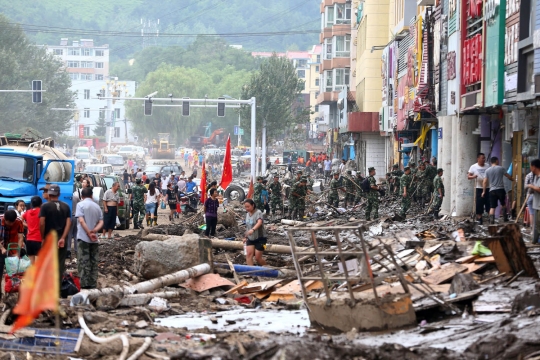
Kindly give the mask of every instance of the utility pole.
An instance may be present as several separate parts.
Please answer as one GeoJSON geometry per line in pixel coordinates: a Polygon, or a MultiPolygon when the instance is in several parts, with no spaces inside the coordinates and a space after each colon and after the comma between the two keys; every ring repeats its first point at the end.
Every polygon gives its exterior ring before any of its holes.
{"type": "Polygon", "coordinates": [[[125,132],[125,141],[126,145],[127,145],[129,141],[128,140],[127,122],[127,118],[124,118],[125,132]]]}

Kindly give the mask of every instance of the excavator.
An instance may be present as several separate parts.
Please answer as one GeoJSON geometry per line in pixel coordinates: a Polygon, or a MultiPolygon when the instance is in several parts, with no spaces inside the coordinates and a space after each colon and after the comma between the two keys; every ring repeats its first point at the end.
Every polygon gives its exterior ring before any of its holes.
{"type": "Polygon", "coordinates": [[[212,132],[212,124],[210,121],[205,127],[204,125],[200,127],[197,134],[190,136],[189,140],[190,144],[193,148],[200,149],[205,146],[212,144],[217,146],[224,141],[219,137],[225,130],[222,128],[217,129],[212,132]]]}
{"type": "Polygon", "coordinates": [[[153,146],[152,159],[175,159],[175,145],[169,142],[170,134],[168,133],[158,133],[158,140],[153,139],[153,146]]]}

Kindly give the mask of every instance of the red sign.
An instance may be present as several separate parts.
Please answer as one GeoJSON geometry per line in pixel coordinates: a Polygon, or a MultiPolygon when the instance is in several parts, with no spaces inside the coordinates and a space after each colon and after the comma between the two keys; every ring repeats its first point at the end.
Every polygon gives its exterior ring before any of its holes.
{"type": "Polygon", "coordinates": [[[478,82],[481,80],[482,66],[482,34],[478,34],[473,37],[468,39],[465,39],[463,44],[462,77],[462,86],[468,86],[478,82]]]}
{"type": "Polygon", "coordinates": [[[80,125],[78,126],[79,134],[79,138],[82,138],[80,139],[84,138],[84,125],[80,125]]]}
{"type": "Polygon", "coordinates": [[[481,16],[482,12],[483,1],[481,0],[469,0],[468,5],[467,13],[470,18],[475,18],[481,16]]]}

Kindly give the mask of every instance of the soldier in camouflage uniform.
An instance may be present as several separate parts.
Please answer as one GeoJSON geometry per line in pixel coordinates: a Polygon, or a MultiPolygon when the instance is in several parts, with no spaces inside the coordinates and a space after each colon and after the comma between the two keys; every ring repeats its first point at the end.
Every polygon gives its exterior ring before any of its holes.
{"type": "Polygon", "coordinates": [[[275,173],[274,177],[274,181],[269,185],[270,195],[270,202],[272,213],[272,215],[275,215],[276,209],[278,209],[282,210],[283,206],[282,197],[282,186],[280,182],[279,181],[279,175],[275,173]]]}
{"type": "Polygon", "coordinates": [[[142,222],[145,217],[145,207],[144,194],[148,192],[147,188],[140,183],[142,182],[141,178],[136,178],[136,185],[132,187],[133,207],[132,211],[133,217],[134,229],[142,228],[142,222]]]}
{"type": "Polygon", "coordinates": [[[306,187],[307,185],[307,190],[312,191],[313,191],[313,187],[314,181],[312,177],[311,178],[311,173],[308,173],[307,176],[307,182],[306,187]]]}
{"type": "Polygon", "coordinates": [[[356,174],[355,182],[356,186],[356,195],[354,201],[355,204],[357,204],[365,195],[361,187],[361,184],[364,179],[361,175],[362,174],[358,171],[356,174]]]}
{"type": "Polygon", "coordinates": [[[416,201],[417,197],[417,187],[418,183],[416,174],[418,170],[416,166],[415,162],[409,162],[408,166],[410,167],[412,179],[412,182],[410,186],[410,190],[413,202],[414,201],[416,201]]]}
{"type": "Polygon", "coordinates": [[[338,207],[339,205],[339,196],[338,191],[341,187],[340,183],[339,182],[339,174],[340,173],[336,172],[333,174],[333,178],[330,182],[329,185],[330,191],[328,197],[328,201],[331,206],[338,207]]]}
{"type": "Polygon", "coordinates": [[[403,171],[399,169],[399,165],[398,164],[394,164],[392,167],[391,177],[392,175],[394,182],[393,191],[396,195],[400,190],[400,181],[401,177],[404,173],[403,171]]]}
{"type": "Polygon", "coordinates": [[[434,192],[433,193],[433,200],[428,210],[428,214],[432,213],[434,219],[439,219],[439,213],[442,202],[445,195],[444,186],[441,176],[443,175],[443,168],[437,169],[437,174],[433,181],[434,192]]]}
{"type": "Polygon", "coordinates": [[[427,179],[429,186],[428,185],[430,195],[433,191],[433,181],[435,177],[437,174],[437,169],[436,167],[431,165],[428,160],[424,161],[427,177],[427,179]]]}
{"type": "Polygon", "coordinates": [[[354,181],[352,177],[352,172],[351,170],[347,170],[344,179],[343,185],[345,192],[344,205],[344,209],[345,207],[346,209],[349,204],[354,206],[355,190],[355,186],[354,181]]]}
{"type": "Polygon", "coordinates": [[[430,188],[428,174],[425,168],[424,163],[420,163],[418,171],[416,172],[417,186],[416,194],[418,202],[423,206],[430,197],[431,194],[429,190],[430,188]]]}
{"type": "Polygon", "coordinates": [[[82,181],[81,183],[82,176],[81,174],[77,174],[75,177],[75,186],[79,189],[83,188],[82,187],[82,181]]]}
{"type": "Polygon", "coordinates": [[[405,218],[407,212],[411,205],[411,197],[412,193],[410,191],[410,187],[412,180],[411,172],[410,167],[406,166],[405,169],[405,173],[401,176],[400,181],[400,186],[401,204],[401,208],[400,217],[405,218]]]}
{"type": "Polygon", "coordinates": [[[370,189],[366,196],[368,200],[366,208],[366,220],[369,221],[371,220],[371,214],[374,220],[378,219],[379,195],[379,191],[378,193],[379,188],[376,184],[376,181],[374,177],[376,175],[376,171],[374,167],[369,167],[369,175],[368,180],[369,178],[370,189]]]}
{"type": "Polygon", "coordinates": [[[261,176],[259,176],[255,179],[257,179],[257,183],[255,184],[253,198],[254,203],[255,201],[256,208],[262,211],[264,211],[264,204],[261,198],[262,192],[264,188],[262,181],[263,180],[261,176]]]}
{"type": "Polygon", "coordinates": [[[290,216],[292,220],[296,220],[297,215],[299,217],[299,221],[303,219],[305,207],[305,198],[309,192],[307,189],[307,178],[301,177],[300,181],[293,185],[291,189],[291,194],[289,202],[289,206],[290,216]]]}

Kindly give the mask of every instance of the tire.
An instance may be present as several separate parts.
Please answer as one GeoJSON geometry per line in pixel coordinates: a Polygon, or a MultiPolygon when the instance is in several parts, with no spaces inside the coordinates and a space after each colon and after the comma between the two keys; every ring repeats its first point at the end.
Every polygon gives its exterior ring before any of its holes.
{"type": "Polygon", "coordinates": [[[245,192],[240,186],[234,185],[229,185],[225,191],[223,196],[229,200],[227,201],[237,201],[242,202],[245,200],[246,194],[245,196],[245,192]]]}

